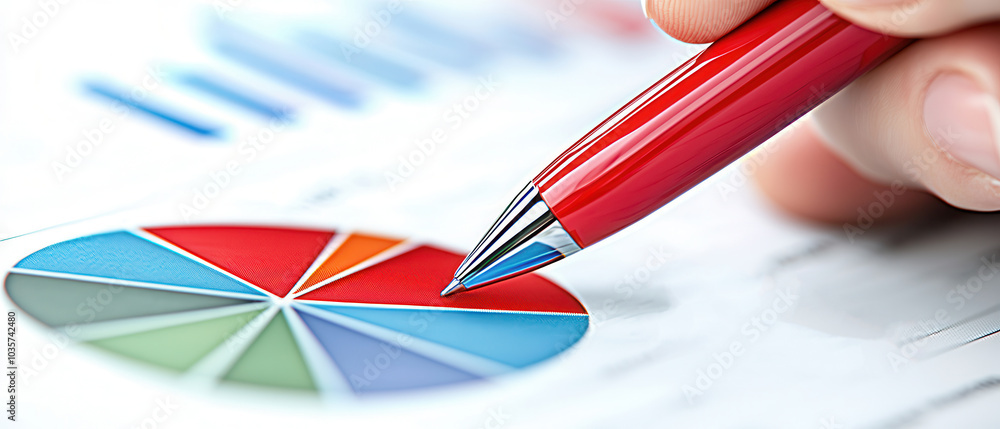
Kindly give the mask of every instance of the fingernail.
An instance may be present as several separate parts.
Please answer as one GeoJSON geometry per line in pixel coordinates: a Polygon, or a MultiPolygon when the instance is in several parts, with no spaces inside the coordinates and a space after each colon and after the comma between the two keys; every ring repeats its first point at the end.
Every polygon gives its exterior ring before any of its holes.
{"type": "Polygon", "coordinates": [[[980,86],[969,78],[959,74],[952,73],[939,76],[929,85],[924,104],[924,119],[926,128],[935,143],[960,162],[978,169],[995,178],[1000,179],[1000,103],[996,98],[982,90],[980,86]]]}
{"type": "Polygon", "coordinates": [[[648,10],[648,0],[640,0],[642,8],[644,15],[647,19],[650,18],[648,10]]]}

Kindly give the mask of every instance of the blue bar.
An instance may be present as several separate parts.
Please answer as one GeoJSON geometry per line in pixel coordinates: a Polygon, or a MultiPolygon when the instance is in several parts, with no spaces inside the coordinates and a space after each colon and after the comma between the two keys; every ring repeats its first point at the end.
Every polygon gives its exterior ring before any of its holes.
{"type": "Polygon", "coordinates": [[[474,70],[480,67],[489,54],[489,48],[474,40],[469,39],[466,35],[447,29],[437,24],[412,14],[401,14],[394,19],[390,26],[395,26],[415,37],[402,37],[394,39],[404,50],[413,51],[417,54],[447,66],[463,70],[474,70]]]}
{"type": "Polygon", "coordinates": [[[197,72],[190,72],[182,74],[178,81],[187,86],[256,113],[277,119],[286,120],[291,116],[292,110],[279,103],[264,99],[220,78],[197,72]]]}
{"type": "Polygon", "coordinates": [[[300,38],[306,47],[322,55],[326,58],[365,73],[378,80],[403,89],[414,89],[421,86],[425,83],[425,77],[420,71],[389,59],[372,53],[368,49],[356,47],[353,42],[337,40],[327,36],[315,33],[307,33],[300,38]]]}
{"type": "Polygon", "coordinates": [[[421,37],[428,41],[437,43],[440,46],[444,46],[467,55],[473,55],[477,57],[483,57],[489,50],[487,47],[463,34],[444,27],[439,23],[434,22],[412,13],[408,13],[399,15],[396,20],[400,27],[416,36],[421,37]]]}
{"type": "Polygon", "coordinates": [[[89,91],[95,94],[100,95],[167,122],[204,137],[220,138],[224,129],[220,126],[200,122],[192,118],[186,118],[174,108],[147,101],[133,99],[127,92],[110,84],[94,81],[86,81],[82,84],[89,91]]]}
{"type": "Polygon", "coordinates": [[[548,38],[536,32],[532,29],[525,28],[512,22],[505,22],[497,25],[498,37],[502,38],[506,44],[519,51],[538,58],[548,58],[554,56],[558,53],[556,45],[548,38]]]}
{"type": "Polygon", "coordinates": [[[399,41],[395,44],[398,49],[412,53],[438,63],[447,67],[464,71],[477,71],[481,66],[481,60],[451,50],[443,49],[438,46],[408,39],[405,41],[399,41]]]}
{"type": "Polygon", "coordinates": [[[309,59],[289,51],[289,47],[278,44],[240,29],[224,26],[213,31],[214,46],[219,52],[256,70],[313,94],[341,107],[354,108],[360,107],[362,101],[356,91],[348,88],[342,83],[333,81],[324,71],[309,63],[309,59]]]}

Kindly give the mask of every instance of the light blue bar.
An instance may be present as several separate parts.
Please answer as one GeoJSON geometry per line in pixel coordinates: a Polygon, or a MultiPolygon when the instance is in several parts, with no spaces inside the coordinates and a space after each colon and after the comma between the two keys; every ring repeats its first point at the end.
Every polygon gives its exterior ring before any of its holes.
{"type": "Polygon", "coordinates": [[[83,87],[90,92],[105,97],[123,104],[129,107],[204,137],[219,138],[223,136],[223,127],[199,121],[193,118],[187,118],[175,108],[144,100],[137,100],[130,96],[127,91],[109,83],[89,80],[83,82],[83,87]]]}
{"type": "Polygon", "coordinates": [[[551,39],[530,29],[521,26],[512,22],[505,22],[497,25],[498,37],[502,39],[506,45],[520,52],[539,59],[546,59],[558,55],[558,49],[551,39]]]}
{"type": "Polygon", "coordinates": [[[280,103],[265,99],[255,94],[230,82],[211,75],[199,72],[189,72],[181,75],[177,81],[189,87],[258,114],[286,121],[292,114],[291,109],[280,103]]]}
{"type": "Polygon", "coordinates": [[[333,61],[340,65],[344,65],[364,73],[379,81],[384,82],[403,89],[415,89],[425,84],[425,76],[419,71],[406,65],[373,53],[363,47],[355,46],[352,42],[337,40],[321,34],[307,33],[300,38],[304,46],[320,54],[325,58],[333,61]]]}
{"type": "Polygon", "coordinates": [[[390,25],[393,30],[398,29],[408,34],[394,39],[395,44],[400,48],[414,53],[446,66],[466,71],[474,71],[479,69],[491,53],[489,48],[461,33],[444,27],[443,25],[412,14],[399,14],[390,25]]]}
{"type": "Polygon", "coordinates": [[[458,31],[448,28],[442,23],[436,22],[413,13],[405,13],[398,16],[395,21],[402,29],[414,35],[436,43],[440,46],[468,55],[479,57],[484,57],[489,53],[489,49],[481,43],[458,31]]]}
{"type": "Polygon", "coordinates": [[[339,106],[354,109],[359,108],[362,103],[360,93],[347,87],[347,83],[334,81],[327,71],[319,69],[306,58],[290,50],[291,48],[271,41],[244,30],[228,26],[223,26],[212,31],[213,45],[222,54],[271,77],[301,89],[339,106]]]}

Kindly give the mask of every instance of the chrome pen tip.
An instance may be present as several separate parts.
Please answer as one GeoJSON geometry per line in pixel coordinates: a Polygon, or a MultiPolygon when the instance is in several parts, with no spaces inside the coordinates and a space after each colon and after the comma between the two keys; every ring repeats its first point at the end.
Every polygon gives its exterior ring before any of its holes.
{"type": "Polygon", "coordinates": [[[465,286],[457,279],[453,279],[448,285],[447,287],[442,290],[440,296],[444,297],[465,289],[465,286]]]}

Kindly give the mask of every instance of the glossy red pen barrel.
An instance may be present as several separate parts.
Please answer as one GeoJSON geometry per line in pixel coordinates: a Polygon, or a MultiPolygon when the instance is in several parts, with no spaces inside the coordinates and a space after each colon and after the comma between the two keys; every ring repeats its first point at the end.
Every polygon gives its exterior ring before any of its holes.
{"type": "Polygon", "coordinates": [[[905,46],[911,40],[889,37],[854,25],[836,16],[815,0],[781,0],[719,40],[650,87],[560,155],[532,181],[559,222],[582,248],[590,245],[638,221],[750,151],[905,46]]]}

